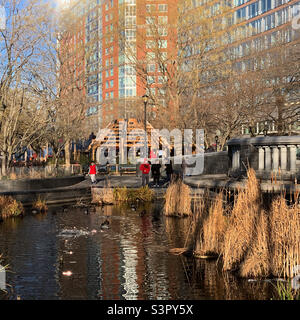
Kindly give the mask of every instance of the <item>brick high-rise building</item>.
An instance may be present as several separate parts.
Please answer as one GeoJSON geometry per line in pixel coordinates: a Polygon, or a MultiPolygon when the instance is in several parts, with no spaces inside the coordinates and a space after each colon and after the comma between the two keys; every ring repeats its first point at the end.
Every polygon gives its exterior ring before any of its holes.
{"type": "MultiPolygon", "coordinates": [[[[100,127],[105,127],[112,119],[136,117],[138,109],[143,107],[142,96],[150,90],[153,95],[162,81],[158,67],[152,54],[153,61],[149,60],[152,51],[151,46],[153,41],[159,39],[160,49],[167,56],[170,50],[174,50],[174,44],[170,43],[174,40],[174,27],[176,23],[177,0],[68,0],[68,6],[77,15],[84,18],[84,37],[89,56],[86,62],[86,93],[88,104],[87,114],[88,122],[95,131],[100,127]],[[136,64],[142,62],[145,66],[145,75],[136,69],[136,64]],[[154,35],[149,29],[157,28],[158,34],[154,35]],[[168,31],[172,26],[172,37],[169,36],[168,31]]],[[[164,107],[167,103],[161,92],[159,101],[164,107]]]]}

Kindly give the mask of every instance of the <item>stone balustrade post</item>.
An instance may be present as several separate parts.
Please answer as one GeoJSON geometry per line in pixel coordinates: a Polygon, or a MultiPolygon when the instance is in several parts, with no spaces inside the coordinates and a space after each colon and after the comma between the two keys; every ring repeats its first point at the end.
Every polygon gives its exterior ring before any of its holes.
{"type": "Polygon", "coordinates": [[[280,168],[282,171],[286,171],[287,169],[287,147],[284,145],[279,145],[280,151],[280,168]]]}
{"type": "Polygon", "coordinates": [[[270,147],[266,146],[264,147],[265,151],[265,170],[267,171],[271,171],[271,151],[270,147]]]}
{"type": "Polygon", "coordinates": [[[237,170],[240,169],[240,152],[239,150],[235,150],[233,153],[232,160],[232,168],[233,170],[237,170]]]}
{"type": "Polygon", "coordinates": [[[264,161],[265,153],[264,148],[260,147],[258,149],[258,170],[262,171],[262,169],[263,171],[265,167],[264,165],[264,161]]]}
{"type": "Polygon", "coordinates": [[[297,149],[295,145],[291,145],[290,147],[289,145],[289,170],[292,172],[296,171],[296,157],[297,149]]]}
{"type": "Polygon", "coordinates": [[[279,150],[277,146],[273,146],[271,147],[272,149],[272,170],[277,171],[278,171],[279,167],[279,150]]]}

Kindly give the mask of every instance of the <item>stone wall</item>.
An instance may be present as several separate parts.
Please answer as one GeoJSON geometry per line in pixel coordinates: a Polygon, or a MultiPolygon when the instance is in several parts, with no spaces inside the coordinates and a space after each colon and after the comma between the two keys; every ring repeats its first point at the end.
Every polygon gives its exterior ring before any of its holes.
{"type": "MultiPolygon", "coordinates": [[[[228,155],[227,151],[223,151],[223,152],[204,153],[204,164],[203,173],[200,175],[219,174],[227,174],[228,172],[229,166],[228,155]]],[[[182,169],[180,164],[175,164],[173,167],[175,171],[179,173],[182,169]]]]}
{"type": "Polygon", "coordinates": [[[9,180],[0,180],[0,192],[4,192],[25,191],[34,191],[38,190],[65,187],[74,185],[84,180],[84,176],[80,175],[81,176],[76,176],[56,178],[36,179],[31,179],[9,180]]]}

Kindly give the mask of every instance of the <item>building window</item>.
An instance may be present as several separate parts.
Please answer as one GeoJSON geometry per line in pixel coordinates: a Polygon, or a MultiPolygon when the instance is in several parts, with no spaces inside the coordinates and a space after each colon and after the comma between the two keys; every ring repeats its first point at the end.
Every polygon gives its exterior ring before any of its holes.
{"type": "Polygon", "coordinates": [[[261,3],[261,10],[263,14],[265,12],[271,10],[272,6],[272,0],[262,0],[261,3]]]}
{"type": "Polygon", "coordinates": [[[158,7],[159,12],[167,12],[168,10],[168,5],[166,4],[159,4],[158,7]]]}
{"type": "Polygon", "coordinates": [[[146,10],[148,13],[152,13],[156,11],[156,5],[154,4],[147,4],[146,6],[146,10]]]}
{"type": "Polygon", "coordinates": [[[153,76],[147,76],[147,83],[150,85],[155,83],[155,77],[153,76]]]}
{"type": "Polygon", "coordinates": [[[155,72],[156,68],[155,64],[148,64],[147,67],[147,72],[155,72]]]}
{"type": "Polygon", "coordinates": [[[168,22],[168,17],[166,16],[159,16],[158,19],[158,24],[161,25],[166,25],[168,22]]]}

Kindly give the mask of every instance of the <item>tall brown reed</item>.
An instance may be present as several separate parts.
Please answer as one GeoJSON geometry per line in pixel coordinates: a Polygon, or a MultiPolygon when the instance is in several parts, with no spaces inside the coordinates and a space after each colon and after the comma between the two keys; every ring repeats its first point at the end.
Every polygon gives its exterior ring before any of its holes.
{"type": "Polygon", "coordinates": [[[270,235],[270,241],[271,271],[274,276],[281,276],[290,278],[294,276],[293,269],[295,266],[300,265],[300,208],[298,204],[288,207],[286,200],[282,197],[281,197],[273,201],[271,209],[270,220],[270,226],[271,230],[270,235]]]}
{"type": "Polygon", "coordinates": [[[223,252],[224,238],[227,227],[227,218],[225,215],[223,200],[223,194],[219,193],[216,198],[209,210],[209,213],[203,224],[203,237],[201,245],[201,251],[205,254],[220,254],[223,252]]]}
{"type": "Polygon", "coordinates": [[[239,190],[239,192],[229,219],[229,223],[224,237],[223,266],[223,270],[231,270],[236,269],[243,259],[252,241],[255,227],[255,219],[259,216],[261,204],[260,195],[260,188],[254,170],[250,168],[247,173],[248,179],[245,190],[239,190]]]}
{"type": "Polygon", "coordinates": [[[173,216],[182,217],[192,215],[191,206],[191,197],[190,193],[191,193],[190,187],[185,184],[180,180],[178,180],[170,185],[167,190],[165,196],[164,212],[166,216],[173,216]]]}
{"type": "Polygon", "coordinates": [[[270,275],[270,265],[269,242],[268,217],[265,211],[261,210],[259,218],[256,220],[254,234],[253,233],[254,239],[253,244],[250,246],[246,256],[240,267],[240,275],[243,277],[265,277],[270,275]]]}

